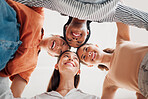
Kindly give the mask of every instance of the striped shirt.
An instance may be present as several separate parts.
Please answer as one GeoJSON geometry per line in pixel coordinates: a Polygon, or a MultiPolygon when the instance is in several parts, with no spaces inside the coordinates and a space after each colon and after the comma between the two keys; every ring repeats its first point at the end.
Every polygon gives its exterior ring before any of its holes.
{"type": "Polygon", "coordinates": [[[69,16],[79,18],[79,19],[95,21],[100,22],[122,22],[122,23],[138,27],[139,28],[146,28],[144,29],[148,30],[148,13],[123,5],[119,0],[87,0],[13,0],[22,3],[28,6],[43,7],[50,9],[69,16]]]}

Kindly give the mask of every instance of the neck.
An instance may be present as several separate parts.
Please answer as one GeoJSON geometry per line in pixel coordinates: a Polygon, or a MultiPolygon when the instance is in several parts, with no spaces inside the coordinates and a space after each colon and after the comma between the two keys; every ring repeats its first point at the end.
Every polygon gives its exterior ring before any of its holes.
{"type": "Polygon", "coordinates": [[[57,92],[64,90],[70,91],[71,89],[75,88],[74,85],[74,77],[67,77],[60,75],[60,82],[58,87],[56,91],[59,91],[57,92]]]}
{"type": "Polygon", "coordinates": [[[80,20],[76,18],[73,18],[72,21],[73,24],[86,24],[87,21],[85,20],[80,20]]]}
{"type": "Polygon", "coordinates": [[[44,41],[45,40],[41,40],[41,42],[39,44],[40,47],[44,47],[46,45],[44,41]]]}
{"type": "Polygon", "coordinates": [[[112,57],[113,54],[104,53],[103,57],[102,58],[101,63],[105,64],[108,68],[110,68],[110,64],[112,57]]]}

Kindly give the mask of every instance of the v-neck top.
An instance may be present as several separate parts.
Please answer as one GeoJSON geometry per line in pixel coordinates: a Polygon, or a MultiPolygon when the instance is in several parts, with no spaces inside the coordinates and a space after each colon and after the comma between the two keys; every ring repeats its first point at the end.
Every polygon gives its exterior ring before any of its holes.
{"type": "Polygon", "coordinates": [[[79,89],[73,88],[75,89],[70,90],[65,96],[63,96],[58,92],[56,91],[46,92],[42,94],[36,96],[32,99],[37,99],[35,98],[40,99],[101,99],[97,97],[98,96],[88,94],[83,92],[79,89]]]}

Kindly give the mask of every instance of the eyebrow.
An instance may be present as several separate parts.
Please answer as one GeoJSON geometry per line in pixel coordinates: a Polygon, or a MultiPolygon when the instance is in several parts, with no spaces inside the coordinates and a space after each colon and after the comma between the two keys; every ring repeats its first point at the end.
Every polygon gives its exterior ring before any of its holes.
{"type": "Polygon", "coordinates": [[[68,43],[68,44],[72,44],[69,40],[68,43]]]}
{"type": "Polygon", "coordinates": [[[63,55],[68,54],[69,56],[69,53],[66,53],[63,55]]]}
{"type": "Polygon", "coordinates": [[[77,44],[75,44],[79,47],[81,45],[77,44]]]}

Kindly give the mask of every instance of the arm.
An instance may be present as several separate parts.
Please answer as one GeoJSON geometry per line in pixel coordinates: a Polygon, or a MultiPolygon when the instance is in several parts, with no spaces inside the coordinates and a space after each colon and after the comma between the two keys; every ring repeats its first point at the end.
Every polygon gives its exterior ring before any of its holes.
{"type": "Polygon", "coordinates": [[[118,22],[124,22],[122,23],[126,24],[138,27],[139,28],[146,28],[144,29],[148,30],[148,13],[142,11],[132,8],[129,7],[121,4],[118,4],[118,6],[115,13],[115,21],[118,22]]]}
{"type": "MultiPolygon", "coordinates": [[[[21,3],[22,3],[28,6],[43,7],[47,8],[48,9],[56,11],[65,15],[68,15],[69,16],[78,18],[84,20],[99,21],[104,18],[111,13],[111,17],[112,15],[111,11],[112,12],[114,13],[115,11],[116,6],[119,1],[120,0],[103,0],[103,3],[99,1],[100,2],[92,1],[87,0],[88,1],[88,3],[86,3],[86,0],[17,0],[13,0],[21,3]]],[[[110,18],[111,20],[113,19],[111,18],[110,18]]]]}
{"type": "Polygon", "coordinates": [[[118,22],[116,23],[118,31],[117,34],[117,42],[121,40],[130,41],[129,30],[129,26],[125,24],[118,22]]]}
{"type": "Polygon", "coordinates": [[[111,0],[106,2],[109,2],[104,4],[93,2],[90,1],[90,2],[86,4],[84,1],[85,0],[33,0],[35,1],[29,0],[13,0],[24,4],[25,4],[29,6],[41,7],[45,7],[45,8],[60,12],[61,13],[65,15],[71,16],[74,17],[85,20],[88,20],[102,22],[122,22],[125,24],[126,24],[138,27],[139,28],[145,28],[147,31],[148,29],[148,13],[132,8],[131,8],[120,3],[119,0],[111,0]],[[82,2],[79,2],[80,1],[82,2]]]}
{"type": "Polygon", "coordinates": [[[137,92],[136,93],[137,99],[146,99],[143,95],[137,92]]]}
{"type": "Polygon", "coordinates": [[[21,97],[21,95],[26,85],[27,84],[25,80],[18,75],[16,75],[16,77],[15,75],[11,85],[11,89],[14,97],[19,98],[17,97],[21,97]]]}
{"type": "Polygon", "coordinates": [[[103,91],[101,99],[114,99],[115,93],[117,90],[119,88],[113,85],[111,86],[107,83],[109,83],[107,80],[107,78],[105,78],[103,86],[103,91]]]}

